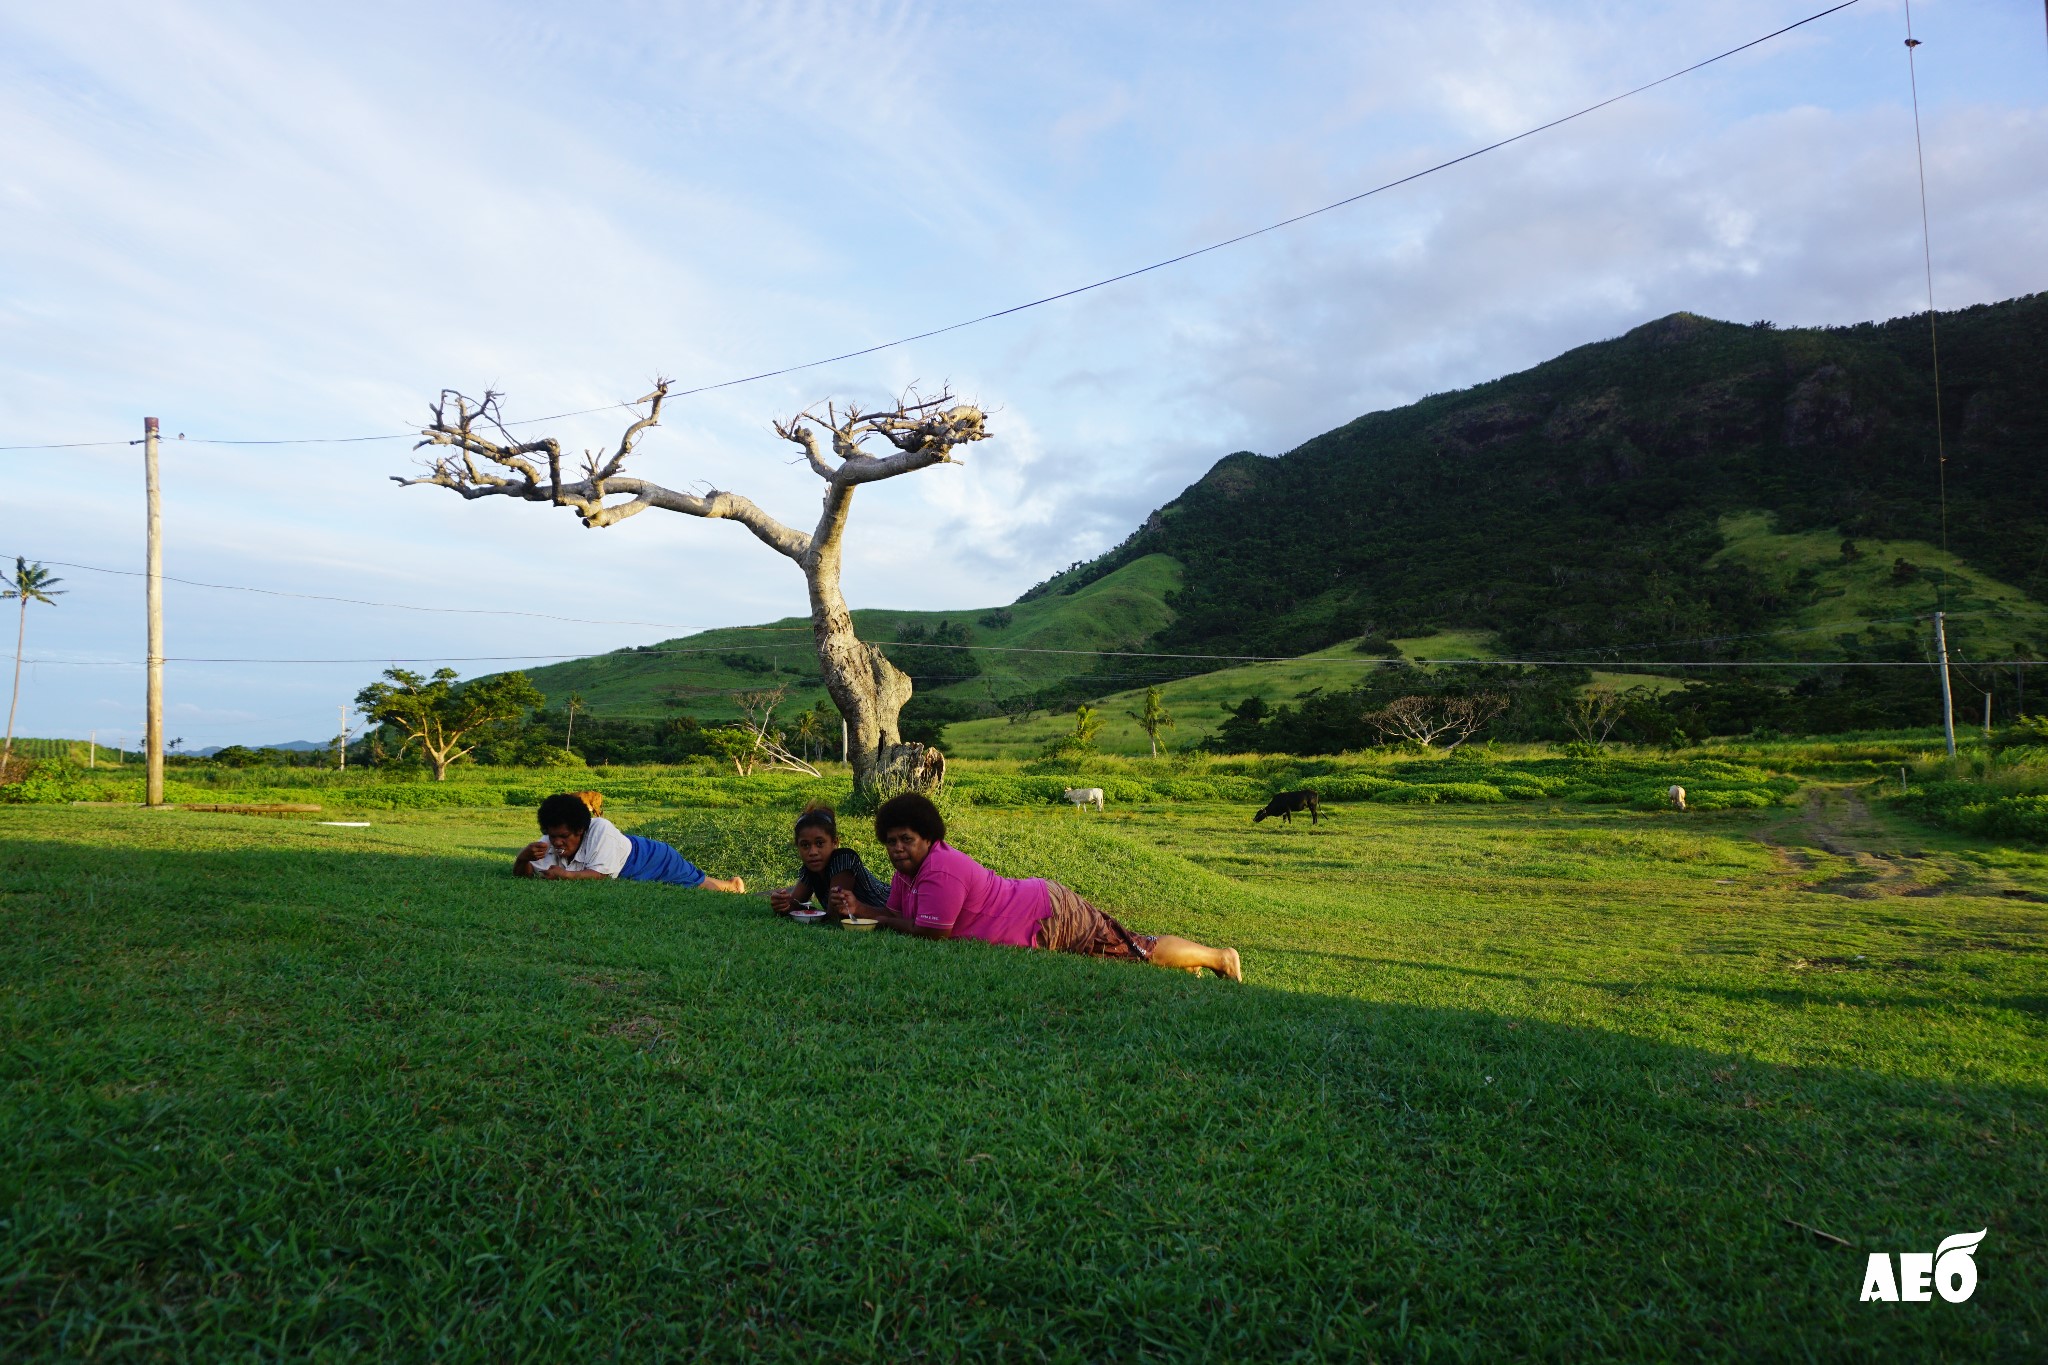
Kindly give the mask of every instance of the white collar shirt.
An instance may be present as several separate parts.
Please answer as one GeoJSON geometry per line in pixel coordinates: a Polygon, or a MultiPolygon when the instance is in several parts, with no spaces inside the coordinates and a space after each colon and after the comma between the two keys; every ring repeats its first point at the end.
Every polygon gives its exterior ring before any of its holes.
{"type": "Polygon", "coordinates": [[[629,838],[612,823],[601,817],[593,817],[574,856],[563,862],[552,848],[544,857],[532,863],[533,870],[543,872],[558,865],[572,871],[595,871],[612,878],[618,878],[633,852],[629,838]]]}

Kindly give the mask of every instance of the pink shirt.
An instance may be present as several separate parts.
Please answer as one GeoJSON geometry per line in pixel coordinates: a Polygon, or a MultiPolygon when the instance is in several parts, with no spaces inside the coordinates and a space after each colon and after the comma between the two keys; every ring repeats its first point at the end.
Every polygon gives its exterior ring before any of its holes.
{"type": "Polygon", "coordinates": [[[889,891],[888,906],[893,913],[912,918],[920,928],[950,928],[952,935],[1017,946],[1031,946],[1037,925],[1051,911],[1044,879],[1004,879],[943,841],[933,843],[922,865],[912,879],[896,873],[889,891]]]}

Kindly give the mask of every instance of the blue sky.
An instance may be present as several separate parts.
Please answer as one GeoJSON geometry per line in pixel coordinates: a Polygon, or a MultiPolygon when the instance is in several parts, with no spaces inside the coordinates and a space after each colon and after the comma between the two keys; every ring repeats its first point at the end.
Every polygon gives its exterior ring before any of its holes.
{"type": "MultiPolygon", "coordinates": [[[[1053,292],[1314,207],[1662,75],[1823,7],[1765,0],[1677,3],[860,4],[366,5],[0,3],[0,443],[128,439],[148,413],[191,438],[309,437],[408,431],[442,386],[503,389],[514,417],[637,397],[657,374],[689,387],[836,353],[1053,292]]],[[[846,577],[855,605],[970,607],[1001,603],[1070,561],[1101,551],[1232,449],[1277,453],[1362,413],[1489,378],[1681,308],[1739,321],[1840,322],[1914,312],[1924,299],[1901,7],[1871,1],[1575,124],[1298,227],[1066,303],[871,357],[678,402],[644,447],[644,476],[732,488],[806,524],[817,490],[767,424],[826,396],[875,401],[908,382],[946,383],[993,409],[996,434],[963,464],[862,491],[846,577]]],[[[244,447],[166,442],[166,571],[175,577],[380,601],[557,613],[588,623],[398,611],[169,585],[171,657],[454,660],[480,655],[587,653],[803,611],[801,577],[735,526],[652,514],[597,533],[539,507],[472,503],[388,482],[411,464],[407,441],[244,447]]],[[[1939,304],[1948,308],[2048,287],[2048,40],[2032,0],[1925,0],[1915,8],[1939,304]]],[[[139,580],[59,567],[70,594],[32,617],[19,730],[29,734],[135,733],[141,722],[142,595],[139,580]]],[[[121,448],[0,454],[0,553],[134,570],[143,561],[140,455],[121,448]]],[[[167,733],[192,745],[318,737],[379,664],[170,666],[167,733]]],[[[614,439],[618,422],[595,416],[550,425],[573,449],[614,439]]]]}

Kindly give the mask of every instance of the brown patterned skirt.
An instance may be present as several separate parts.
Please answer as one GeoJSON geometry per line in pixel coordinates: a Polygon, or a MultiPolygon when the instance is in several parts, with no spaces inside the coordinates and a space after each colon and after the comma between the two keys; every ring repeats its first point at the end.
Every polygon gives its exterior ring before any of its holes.
{"type": "Polygon", "coordinates": [[[1148,960],[1158,937],[1135,933],[1064,885],[1048,879],[1049,913],[1037,926],[1033,941],[1036,948],[1082,955],[1148,960]]]}

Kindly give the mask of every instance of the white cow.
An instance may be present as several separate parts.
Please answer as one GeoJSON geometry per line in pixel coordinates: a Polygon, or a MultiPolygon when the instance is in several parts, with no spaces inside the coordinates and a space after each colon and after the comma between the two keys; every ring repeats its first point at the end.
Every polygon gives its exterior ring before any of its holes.
{"type": "Polygon", "coordinates": [[[1682,812],[1687,809],[1685,789],[1681,786],[1674,785],[1669,788],[1668,795],[1670,802],[1675,809],[1682,812]]]}
{"type": "Polygon", "coordinates": [[[1065,789],[1063,794],[1066,801],[1075,806],[1077,810],[1092,803],[1097,809],[1099,814],[1103,811],[1105,799],[1104,790],[1098,787],[1065,789]]]}

